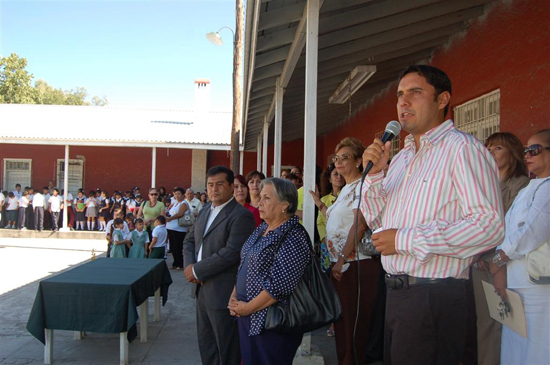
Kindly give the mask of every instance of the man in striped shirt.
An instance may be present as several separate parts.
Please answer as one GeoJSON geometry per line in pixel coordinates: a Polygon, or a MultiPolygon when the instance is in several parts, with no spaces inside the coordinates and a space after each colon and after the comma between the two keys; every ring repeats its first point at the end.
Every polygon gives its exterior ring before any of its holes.
{"type": "Polygon", "coordinates": [[[431,66],[418,65],[409,67],[401,73],[397,94],[397,113],[404,130],[408,132],[403,149],[393,158],[385,179],[382,172],[389,159],[390,142],[383,144],[378,138],[366,150],[363,156],[364,167],[371,160],[374,166],[363,183],[361,210],[366,222],[372,230],[381,230],[372,235],[373,243],[382,256],[388,290],[385,335],[385,362],[389,364],[459,364],[464,350],[467,314],[466,309],[465,282],[474,256],[498,245],[504,238],[503,210],[499,189],[498,171],[495,161],[486,148],[476,138],[455,129],[452,119],[445,121],[452,92],[451,83],[445,72],[431,66]]]}

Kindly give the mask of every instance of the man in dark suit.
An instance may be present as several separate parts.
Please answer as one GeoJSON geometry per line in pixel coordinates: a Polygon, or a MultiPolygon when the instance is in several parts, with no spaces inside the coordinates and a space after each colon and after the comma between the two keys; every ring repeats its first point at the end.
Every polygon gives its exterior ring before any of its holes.
{"type": "Polygon", "coordinates": [[[241,364],[239,339],[237,323],[227,308],[228,303],[235,284],[241,249],[244,243],[255,229],[255,222],[252,213],[237,202],[233,197],[234,173],[225,166],[215,166],[207,171],[207,191],[210,202],[201,210],[193,227],[188,233],[184,243],[184,262],[186,279],[192,283],[192,297],[196,299],[197,327],[200,354],[203,364],[241,364]]]}

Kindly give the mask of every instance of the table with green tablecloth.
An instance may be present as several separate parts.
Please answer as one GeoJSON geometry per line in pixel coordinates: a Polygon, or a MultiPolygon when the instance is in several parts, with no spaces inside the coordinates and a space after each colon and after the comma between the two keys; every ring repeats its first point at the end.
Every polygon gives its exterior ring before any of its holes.
{"type": "MultiPolygon", "coordinates": [[[[168,296],[168,287],[173,282],[164,259],[132,259],[100,258],[44,280],[40,282],[35,301],[27,325],[27,330],[48,347],[48,330],[65,330],[85,332],[120,333],[127,336],[127,342],[131,342],[137,335],[136,323],[138,318],[137,306],[146,305],[150,296],[162,296],[164,306],[168,296]]],[[[142,318],[140,323],[146,323],[147,319],[142,318]]]]}

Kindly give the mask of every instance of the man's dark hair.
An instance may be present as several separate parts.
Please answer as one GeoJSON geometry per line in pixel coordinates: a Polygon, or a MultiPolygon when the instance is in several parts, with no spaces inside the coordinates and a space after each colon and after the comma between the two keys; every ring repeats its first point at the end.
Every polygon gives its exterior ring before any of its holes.
{"type": "MultiPolygon", "coordinates": [[[[401,72],[400,76],[398,81],[400,82],[402,78],[406,75],[410,73],[416,73],[421,76],[425,78],[427,82],[435,88],[436,92],[435,96],[434,101],[436,101],[438,95],[447,90],[452,96],[452,87],[451,82],[448,76],[441,70],[435,67],[426,65],[411,65],[401,72]]],[[[447,114],[449,109],[450,103],[448,103],[444,109],[444,118],[447,114]]]]}
{"type": "Polygon", "coordinates": [[[234,182],[234,174],[232,170],[225,166],[219,165],[217,166],[211,167],[207,172],[206,178],[222,173],[225,173],[226,177],[226,180],[230,183],[228,184],[233,184],[234,182]]]}
{"type": "Polygon", "coordinates": [[[179,191],[182,195],[185,195],[185,190],[181,187],[175,187],[173,190],[174,193],[179,191]]]}
{"type": "Polygon", "coordinates": [[[15,186],[17,189],[17,187],[21,187],[21,186],[18,182],[15,186]]]}

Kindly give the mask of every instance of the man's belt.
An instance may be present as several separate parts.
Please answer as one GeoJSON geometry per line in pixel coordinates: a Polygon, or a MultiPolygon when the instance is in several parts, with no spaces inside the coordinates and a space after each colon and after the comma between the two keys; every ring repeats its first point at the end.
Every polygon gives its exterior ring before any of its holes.
{"type": "Polygon", "coordinates": [[[410,287],[415,286],[432,284],[444,284],[448,285],[464,283],[466,281],[462,279],[450,278],[422,278],[414,277],[407,275],[399,275],[385,274],[385,281],[387,288],[391,290],[406,289],[410,287]]]}

